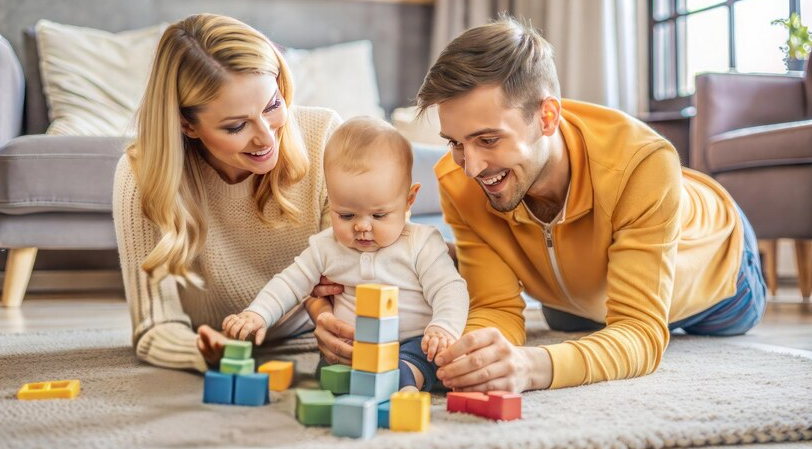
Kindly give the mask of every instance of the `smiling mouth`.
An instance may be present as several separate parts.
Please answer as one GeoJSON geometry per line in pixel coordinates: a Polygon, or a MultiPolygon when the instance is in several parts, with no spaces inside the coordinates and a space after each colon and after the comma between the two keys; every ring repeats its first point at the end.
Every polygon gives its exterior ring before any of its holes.
{"type": "Polygon", "coordinates": [[[493,188],[500,185],[508,175],[510,171],[509,169],[505,169],[495,175],[487,177],[480,176],[478,178],[481,182],[486,188],[493,188]]]}

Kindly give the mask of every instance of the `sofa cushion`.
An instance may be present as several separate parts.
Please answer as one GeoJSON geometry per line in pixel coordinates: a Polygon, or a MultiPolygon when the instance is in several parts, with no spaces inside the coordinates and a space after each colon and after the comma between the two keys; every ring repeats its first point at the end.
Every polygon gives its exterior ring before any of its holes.
{"type": "Polygon", "coordinates": [[[7,141],[19,135],[21,131],[23,106],[24,82],[22,67],[11,46],[6,39],[0,35],[0,146],[4,145],[7,141]]]}
{"type": "Polygon", "coordinates": [[[439,197],[439,189],[437,180],[434,171],[434,167],[439,160],[447,151],[446,146],[441,146],[412,143],[413,156],[412,183],[421,183],[421,188],[411,209],[412,215],[433,214],[442,213],[439,197]]]}
{"type": "Polygon", "coordinates": [[[0,151],[0,212],[8,214],[23,214],[66,211],[79,212],[112,212],[111,195],[116,164],[121,157],[126,140],[122,138],[35,135],[19,137],[10,141],[0,151]]]}
{"type": "Polygon", "coordinates": [[[707,160],[711,173],[715,174],[735,170],[754,168],[806,164],[812,164],[812,119],[794,122],[750,127],[727,132],[715,136],[709,140],[707,151],[707,160]]]}

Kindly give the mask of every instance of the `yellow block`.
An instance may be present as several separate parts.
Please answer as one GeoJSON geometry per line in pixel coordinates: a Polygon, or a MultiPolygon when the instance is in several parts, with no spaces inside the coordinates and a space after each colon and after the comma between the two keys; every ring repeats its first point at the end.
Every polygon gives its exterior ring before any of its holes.
{"type": "Polygon", "coordinates": [[[256,371],[260,373],[265,373],[269,375],[269,389],[273,391],[282,391],[290,388],[293,380],[294,366],[292,361],[278,361],[272,360],[261,365],[256,371]]]}
{"type": "Polygon", "coordinates": [[[359,316],[375,318],[394,316],[398,315],[398,287],[376,284],[363,284],[356,287],[356,314],[359,316]]]}
{"type": "Polygon", "coordinates": [[[390,399],[390,429],[393,431],[422,432],[428,429],[430,418],[430,394],[427,392],[397,392],[392,395],[390,399]]]}
{"type": "Polygon", "coordinates": [[[54,399],[56,398],[73,399],[81,392],[80,380],[61,380],[59,381],[53,381],[30,383],[24,384],[17,393],[17,398],[21,400],[54,399]]]}
{"type": "Polygon", "coordinates": [[[398,369],[399,353],[399,342],[393,342],[380,344],[355,341],[353,345],[352,368],[356,370],[370,372],[379,373],[398,369]]]}

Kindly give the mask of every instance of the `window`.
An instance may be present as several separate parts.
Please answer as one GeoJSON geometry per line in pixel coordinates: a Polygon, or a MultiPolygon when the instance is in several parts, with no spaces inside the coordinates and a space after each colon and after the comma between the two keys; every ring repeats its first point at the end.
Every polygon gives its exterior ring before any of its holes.
{"type": "Polygon", "coordinates": [[[804,24],[812,24],[812,0],[651,0],[650,4],[650,111],[678,111],[690,105],[690,97],[694,91],[694,81],[696,74],[709,71],[722,72],[733,70],[740,72],[782,73],[786,71],[783,51],[779,48],[786,43],[787,33],[783,27],[770,24],[774,19],[787,18],[793,12],[799,12],[804,24]]]}

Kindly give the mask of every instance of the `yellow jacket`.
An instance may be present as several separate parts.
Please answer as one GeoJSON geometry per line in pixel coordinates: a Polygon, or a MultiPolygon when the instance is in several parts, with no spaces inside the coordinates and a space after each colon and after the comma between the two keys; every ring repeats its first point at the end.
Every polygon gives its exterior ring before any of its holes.
{"type": "Polygon", "coordinates": [[[551,389],[643,375],[654,372],[669,341],[668,323],[691,316],[734,294],[742,252],[742,224],[734,203],[722,186],[703,174],[681,167],[678,155],[671,144],[642,123],[618,111],[586,103],[564,100],[560,127],[569,155],[571,182],[563,221],[549,229],[552,247],[548,247],[544,229],[522,202],[515,210],[502,214],[491,207],[481,187],[446,155],[436,165],[444,217],[454,230],[461,274],[467,280],[471,301],[466,331],[495,326],[515,345],[526,342],[521,289],[547,306],[607,324],[604,329],[575,341],[546,346],[554,365],[551,389]]]}

